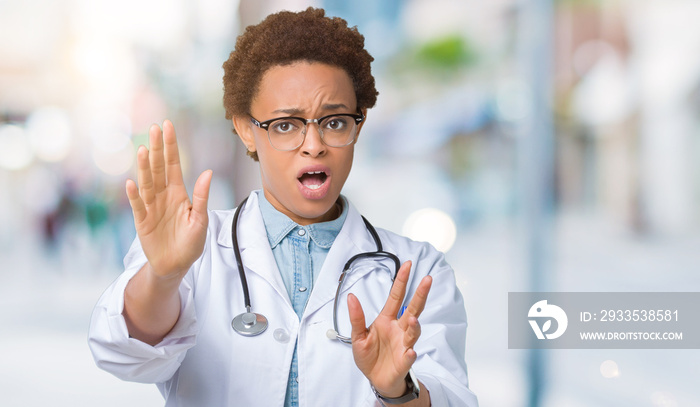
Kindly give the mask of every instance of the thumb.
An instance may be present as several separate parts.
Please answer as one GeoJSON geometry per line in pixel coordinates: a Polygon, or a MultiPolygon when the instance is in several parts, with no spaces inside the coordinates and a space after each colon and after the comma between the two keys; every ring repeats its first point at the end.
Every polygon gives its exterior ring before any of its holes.
{"type": "Polygon", "coordinates": [[[213,174],[212,170],[205,170],[198,178],[195,184],[193,192],[193,198],[192,215],[193,215],[201,219],[207,219],[207,208],[210,186],[213,174]]]}

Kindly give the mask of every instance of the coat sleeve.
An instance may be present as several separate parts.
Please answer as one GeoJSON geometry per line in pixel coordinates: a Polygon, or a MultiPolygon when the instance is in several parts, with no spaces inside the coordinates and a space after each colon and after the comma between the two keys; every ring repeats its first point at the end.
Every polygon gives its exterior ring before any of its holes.
{"type": "Polygon", "coordinates": [[[130,337],[122,313],[124,305],[124,293],[127,283],[147,261],[137,237],[124,260],[125,270],[101,296],[92,313],[88,339],[88,343],[97,366],[123,380],[145,383],[159,383],[169,380],[177,370],[185,357],[187,350],[195,345],[197,330],[197,320],[194,306],[192,276],[196,262],[181,283],[179,290],[181,302],[180,316],[175,326],[159,344],[152,346],[130,337]]]}
{"type": "Polygon", "coordinates": [[[470,390],[465,359],[467,319],[463,298],[456,284],[454,272],[444,259],[444,255],[426,243],[420,243],[417,259],[413,261],[415,269],[408,293],[413,293],[423,276],[432,275],[433,282],[424,311],[419,318],[421,326],[421,335],[414,348],[417,352],[418,358],[413,367],[416,376],[430,392],[432,406],[471,407],[479,407],[476,395],[470,390]]]}

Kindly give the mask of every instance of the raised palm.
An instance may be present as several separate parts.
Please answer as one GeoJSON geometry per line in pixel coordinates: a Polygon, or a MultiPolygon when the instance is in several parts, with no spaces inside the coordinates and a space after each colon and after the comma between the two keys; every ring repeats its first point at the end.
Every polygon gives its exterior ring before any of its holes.
{"type": "Polygon", "coordinates": [[[421,333],[418,318],[424,308],[433,278],[429,276],[424,277],[417,288],[414,296],[401,317],[397,319],[397,315],[403,302],[411,266],[411,261],[404,263],[399,271],[384,307],[373,323],[367,329],[363,311],[358,299],[352,294],[348,295],[348,304],[352,330],[352,346],[354,359],[357,366],[381,394],[390,397],[399,397],[405,390],[405,378],[417,357],[414,346],[421,333]]]}
{"type": "Polygon", "coordinates": [[[171,122],[166,120],[163,125],[163,131],[156,125],[151,126],[149,133],[150,151],[142,145],[137,152],[138,172],[138,187],[131,179],[126,182],[126,191],[133,212],[135,227],[144,252],[153,271],[160,277],[181,277],[201,254],[204,247],[208,222],[207,203],[212,174],[209,170],[202,173],[198,178],[195,184],[192,201],[190,201],[183,180],[175,131],[171,122]]]}

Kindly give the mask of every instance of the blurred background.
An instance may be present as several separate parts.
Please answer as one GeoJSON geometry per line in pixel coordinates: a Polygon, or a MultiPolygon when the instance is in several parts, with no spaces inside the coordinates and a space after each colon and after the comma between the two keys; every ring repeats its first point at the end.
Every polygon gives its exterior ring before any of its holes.
{"type": "Polygon", "coordinates": [[[171,119],[177,128],[188,186],[204,169],[214,169],[210,209],[231,208],[260,183],[257,168],[233,134],[222,107],[222,66],[242,29],[274,11],[318,6],[358,27],[375,59],[373,69],[380,94],[377,106],[369,112],[345,193],[374,224],[431,243],[446,252],[465,298],[469,320],[467,355],[471,386],[483,406],[699,406],[700,350],[509,350],[507,344],[507,292],[512,291],[700,291],[700,23],[700,2],[693,0],[493,0],[277,1],[231,0],[123,0],[117,3],[86,0],[0,0],[0,317],[0,406],[76,405],[135,406],[163,405],[155,386],[122,382],[95,367],[86,343],[89,316],[98,296],[121,271],[121,260],[135,234],[123,184],[135,174],[135,149],[146,142],[149,124],[171,119]]]}

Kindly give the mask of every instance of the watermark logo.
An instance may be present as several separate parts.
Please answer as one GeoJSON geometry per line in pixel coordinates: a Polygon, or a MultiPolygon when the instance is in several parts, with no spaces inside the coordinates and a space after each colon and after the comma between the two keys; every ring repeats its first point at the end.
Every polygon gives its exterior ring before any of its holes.
{"type": "Polygon", "coordinates": [[[528,318],[548,318],[543,324],[541,328],[536,319],[529,319],[528,321],[538,339],[554,339],[558,338],[566,331],[568,324],[568,318],[563,309],[555,305],[547,303],[547,300],[541,300],[532,305],[528,313],[528,318]],[[546,333],[552,329],[552,319],[556,320],[556,329],[554,332],[546,333]]]}
{"type": "Polygon", "coordinates": [[[700,292],[508,292],[508,349],[700,349],[700,298],[700,292]]]}

